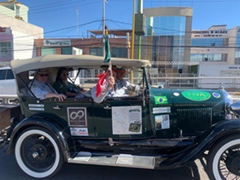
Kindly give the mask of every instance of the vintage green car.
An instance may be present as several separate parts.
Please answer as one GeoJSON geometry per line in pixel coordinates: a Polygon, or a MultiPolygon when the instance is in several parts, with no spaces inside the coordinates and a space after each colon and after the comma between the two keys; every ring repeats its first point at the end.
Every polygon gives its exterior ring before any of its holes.
{"type": "Polygon", "coordinates": [[[109,63],[103,63],[103,57],[87,55],[47,55],[25,60],[11,60],[11,66],[17,83],[18,95],[22,118],[15,117],[11,118],[11,127],[7,128],[3,143],[9,143],[8,153],[15,152],[16,161],[21,169],[30,176],[36,178],[47,178],[57,173],[65,162],[70,163],[128,167],[154,169],[170,169],[187,165],[203,155],[207,155],[207,168],[210,179],[226,179],[230,177],[234,179],[240,178],[240,121],[237,117],[240,113],[240,102],[232,102],[227,92],[223,89],[208,90],[204,89],[185,89],[159,88],[151,84],[150,73],[151,63],[147,60],[112,58],[111,63],[113,67],[124,66],[129,69],[131,81],[141,87],[139,91],[131,95],[112,97],[107,97],[100,103],[94,102],[92,97],[76,98],[68,98],[63,101],[59,101],[55,98],[43,99],[36,98],[29,87],[29,83],[35,78],[34,73],[38,68],[48,68],[50,72],[50,83],[54,82],[58,68],[65,67],[78,72],[75,77],[80,77],[81,85],[86,85],[88,81],[84,77],[93,73],[94,77],[89,82],[97,83],[95,74],[101,72],[109,63]]]}

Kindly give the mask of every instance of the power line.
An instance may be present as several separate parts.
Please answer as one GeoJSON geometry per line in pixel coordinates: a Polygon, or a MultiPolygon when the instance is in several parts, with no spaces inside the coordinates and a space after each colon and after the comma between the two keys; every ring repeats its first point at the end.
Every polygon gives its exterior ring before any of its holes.
{"type": "MultiPolygon", "coordinates": [[[[159,30],[172,31],[174,34],[174,32],[177,33],[190,33],[192,32],[177,30],[165,28],[151,27],[156,30],[156,29],[159,30]]],[[[130,23],[123,22],[112,20],[110,20],[106,19],[106,21],[112,22],[116,24],[117,23],[123,24],[127,24],[132,26],[132,24],[130,23]]],[[[147,26],[143,27],[145,28],[149,27],[147,26]]],[[[76,7],[74,6],[76,5],[72,6],[72,7],[76,7]]],[[[91,2],[94,3],[96,2],[91,2]]]]}
{"type": "MultiPolygon", "coordinates": [[[[149,49],[149,47],[151,47],[150,49],[154,47],[161,48],[208,48],[215,49],[213,48],[220,49],[239,49],[240,51],[240,47],[239,46],[223,47],[219,47],[201,46],[190,46],[172,45],[156,45],[142,44],[140,45],[138,44],[133,45],[136,47],[144,47],[149,49]]],[[[75,44],[74,47],[84,48],[85,47],[91,47],[95,45],[97,45],[97,47],[102,48],[102,44],[101,42],[91,43],[86,44],[88,43],[83,44],[83,42],[79,43],[81,44],[75,44]]],[[[34,48],[30,48],[15,50],[9,50],[12,52],[16,52],[27,51],[31,50],[36,47],[32,47],[34,48]]],[[[49,47],[40,47],[43,48],[57,48],[62,47],[60,48],[73,47],[71,46],[53,46],[49,47]]],[[[126,44],[120,43],[116,43],[114,44],[119,46],[116,48],[125,48],[124,46],[128,45],[126,44]]],[[[113,48],[116,46],[112,47],[113,48]]]]}
{"type": "MultiPolygon", "coordinates": [[[[47,4],[44,5],[47,7],[43,8],[39,8],[38,6],[35,7],[38,7],[32,10],[32,9],[31,7],[30,12],[22,13],[19,15],[33,14],[37,14],[41,13],[48,12],[51,10],[52,11],[50,12],[64,9],[73,8],[71,7],[76,7],[76,5],[80,6],[85,6],[98,3],[101,0],[98,0],[93,2],[88,3],[90,2],[83,4],[78,4],[82,2],[76,1],[75,3],[70,3],[65,1],[65,3],[64,4],[52,3],[49,4],[56,4],[58,5],[50,6],[47,4]],[[57,7],[59,6],[64,8],[52,9],[50,8],[54,8],[57,7]],[[66,5],[67,3],[67,7],[66,5]],[[72,4],[76,4],[74,5],[72,4]],[[47,9],[49,10],[46,10],[47,9]],[[39,10],[41,11],[38,11],[39,10]]],[[[9,10],[3,11],[0,12],[3,14],[8,15],[12,15],[12,12],[9,12],[10,8],[9,10]]]]}
{"type": "MultiPolygon", "coordinates": [[[[53,33],[65,30],[72,29],[74,28],[75,30],[76,26],[76,25],[72,26],[59,29],[46,32],[45,33],[45,34],[49,34],[55,32],[53,33]]],[[[18,39],[23,38],[34,36],[40,35],[43,33],[35,33],[37,34],[32,34],[24,36],[22,36],[14,38],[14,39],[18,39]]],[[[80,26],[84,26],[94,23],[101,21],[99,20],[96,20],[92,21],[78,25],[80,26]]],[[[10,40],[12,39],[7,38],[5,39],[1,39],[1,41],[5,41],[10,40]]]]}

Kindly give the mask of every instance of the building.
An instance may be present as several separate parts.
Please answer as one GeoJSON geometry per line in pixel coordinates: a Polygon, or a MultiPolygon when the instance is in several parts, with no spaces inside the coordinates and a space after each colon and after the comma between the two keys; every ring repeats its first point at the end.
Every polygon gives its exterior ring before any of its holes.
{"type": "Polygon", "coordinates": [[[154,67],[158,68],[160,73],[180,73],[188,71],[188,63],[190,60],[191,32],[192,26],[192,8],[184,7],[161,7],[157,8],[151,8],[143,9],[143,14],[146,18],[146,34],[142,38],[141,42],[142,54],[142,58],[151,60],[154,67]]]}
{"type": "Polygon", "coordinates": [[[192,31],[192,41],[191,56],[190,60],[199,62],[203,61],[208,62],[206,61],[217,62],[224,62],[229,65],[240,64],[240,49],[239,51],[240,43],[240,27],[235,27],[231,29],[226,29],[226,25],[214,25],[209,28],[210,29],[204,30],[196,30],[192,31]]]}
{"type": "MultiPolygon", "coordinates": [[[[191,29],[192,23],[192,9],[184,7],[171,7],[167,8],[152,8],[143,10],[144,20],[147,20],[139,27],[145,29],[142,31],[135,30],[135,37],[134,58],[150,59],[153,65],[158,68],[162,73],[170,72],[174,72],[176,73],[186,71],[188,70],[188,62],[190,62],[191,29]],[[145,36],[143,31],[147,32],[145,36]],[[141,41],[137,40],[141,39],[141,41]]],[[[81,50],[83,54],[89,54],[101,56],[103,55],[103,51],[102,30],[89,30],[90,38],[59,39],[49,38],[36,39],[34,45],[36,49],[36,55],[39,56],[47,54],[72,54],[72,47],[81,50]]],[[[111,57],[117,57],[130,58],[130,43],[132,35],[132,30],[108,30],[111,52],[111,57]]],[[[135,26],[138,26],[137,22],[135,26]]]]}
{"type": "Polygon", "coordinates": [[[0,66],[7,66],[12,59],[20,59],[31,58],[36,56],[34,45],[34,39],[43,38],[43,28],[28,23],[28,7],[14,0],[10,0],[7,2],[0,2],[0,59],[0,66]]]}
{"type": "MultiPolygon", "coordinates": [[[[34,45],[36,49],[36,56],[40,56],[48,54],[75,54],[81,52],[80,54],[88,54],[100,56],[103,56],[103,40],[102,31],[96,30],[91,30],[89,31],[90,35],[90,38],[73,38],[61,39],[51,38],[53,39],[46,38],[36,39],[34,45]]],[[[111,57],[119,57],[128,58],[129,54],[128,42],[127,41],[127,35],[132,31],[130,30],[109,30],[109,34],[110,38],[109,39],[111,51],[111,57]]]]}
{"type": "Polygon", "coordinates": [[[240,76],[240,66],[239,68],[240,60],[240,27],[236,27],[229,29],[226,28],[226,25],[212,25],[209,29],[205,30],[196,30],[192,31],[192,44],[190,61],[198,64],[190,66],[189,71],[195,74],[199,77],[208,77],[212,79],[202,79],[201,82],[202,83],[201,88],[218,88],[222,83],[225,88],[239,88],[240,86],[236,82],[236,78],[240,76]],[[218,77],[235,77],[235,78],[225,79],[224,80],[218,77]],[[229,87],[229,83],[230,85],[234,84],[234,87],[229,87]]]}
{"type": "MultiPolygon", "coordinates": [[[[238,26],[231,29],[226,29],[226,25],[214,25],[206,30],[192,30],[192,8],[186,7],[159,7],[157,8],[147,8],[135,14],[136,23],[135,36],[134,58],[149,59],[154,67],[157,69],[158,75],[191,73],[198,74],[198,67],[194,64],[213,62],[220,62],[229,65],[240,65],[240,27],[238,26]]],[[[0,2],[0,66],[7,65],[11,59],[22,59],[49,54],[89,54],[103,56],[103,48],[102,31],[98,30],[89,30],[90,38],[43,38],[43,28],[28,23],[28,7],[14,0],[9,0],[6,2],[0,2]]],[[[132,30],[108,30],[110,38],[111,56],[116,57],[130,58],[130,45],[132,34],[132,30]]]]}

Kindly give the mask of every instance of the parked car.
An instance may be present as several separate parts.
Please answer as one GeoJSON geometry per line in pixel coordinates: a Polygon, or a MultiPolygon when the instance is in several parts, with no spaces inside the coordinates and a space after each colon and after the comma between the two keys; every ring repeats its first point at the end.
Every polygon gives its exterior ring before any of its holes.
{"type": "Polygon", "coordinates": [[[9,143],[8,153],[15,152],[15,158],[20,168],[28,175],[35,178],[46,178],[52,176],[59,171],[64,163],[69,163],[99,165],[154,169],[170,169],[185,166],[203,155],[207,152],[207,169],[209,177],[215,180],[232,178],[238,179],[240,175],[240,119],[229,118],[240,114],[240,101],[232,103],[227,92],[223,89],[214,90],[196,89],[180,89],[160,88],[152,86],[149,74],[150,62],[147,60],[111,58],[112,66],[124,66],[137,74],[138,78],[136,84],[140,85],[141,90],[132,96],[116,97],[107,97],[100,103],[95,103],[91,97],[87,97],[79,99],[69,98],[61,102],[53,98],[40,100],[33,96],[27,84],[32,80],[28,75],[38,68],[48,68],[52,73],[50,79],[54,80],[56,70],[60,67],[89,71],[99,69],[109,65],[103,62],[103,58],[89,55],[48,55],[24,60],[11,60],[11,65],[16,81],[19,101],[23,119],[13,117],[11,127],[6,129],[3,143],[9,143]]]}
{"type": "Polygon", "coordinates": [[[17,91],[16,84],[13,73],[10,67],[8,66],[4,67],[1,67],[0,70],[0,96],[17,96],[17,91]]]}

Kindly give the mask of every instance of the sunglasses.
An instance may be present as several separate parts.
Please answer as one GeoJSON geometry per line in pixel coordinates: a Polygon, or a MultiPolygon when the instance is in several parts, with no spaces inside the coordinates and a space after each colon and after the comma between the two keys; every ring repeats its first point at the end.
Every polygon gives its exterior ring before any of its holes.
{"type": "Polygon", "coordinates": [[[43,76],[48,77],[48,74],[39,74],[40,77],[45,77],[43,76]]]}
{"type": "Polygon", "coordinates": [[[64,73],[61,75],[66,76],[70,75],[67,73],[68,74],[64,73]]]}

